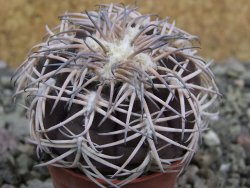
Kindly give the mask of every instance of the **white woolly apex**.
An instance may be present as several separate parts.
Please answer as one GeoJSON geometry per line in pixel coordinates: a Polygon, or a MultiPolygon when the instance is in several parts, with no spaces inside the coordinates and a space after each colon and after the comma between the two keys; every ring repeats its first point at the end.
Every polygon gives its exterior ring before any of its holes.
{"type": "Polygon", "coordinates": [[[140,31],[138,27],[128,27],[125,32],[126,34],[124,37],[123,41],[125,42],[127,39],[130,43],[134,38],[139,32],[140,31]]]}
{"type": "Polygon", "coordinates": [[[97,93],[93,91],[91,91],[87,97],[87,105],[85,106],[86,114],[90,114],[94,109],[94,107],[96,103],[96,99],[97,93]]]}
{"type": "Polygon", "coordinates": [[[148,54],[144,53],[141,53],[137,55],[133,58],[136,60],[136,64],[140,66],[140,68],[144,71],[146,71],[148,67],[154,67],[155,65],[151,58],[148,54]]]}
{"type": "MultiPolygon", "coordinates": [[[[101,74],[103,78],[109,79],[112,77],[111,66],[115,64],[121,62],[125,60],[132,54],[135,52],[135,48],[131,44],[132,41],[140,31],[140,29],[136,27],[128,27],[126,31],[123,39],[112,42],[103,40],[104,39],[98,39],[104,46],[107,50],[107,54],[109,58],[109,62],[104,66],[100,73],[101,74]]],[[[151,67],[155,65],[154,64],[151,58],[148,54],[144,53],[140,53],[134,57],[135,64],[139,66],[143,71],[147,70],[147,67],[151,67]]],[[[95,50],[101,50],[100,46],[92,39],[87,37],[86,42],[89,46],[95,50]]]]}

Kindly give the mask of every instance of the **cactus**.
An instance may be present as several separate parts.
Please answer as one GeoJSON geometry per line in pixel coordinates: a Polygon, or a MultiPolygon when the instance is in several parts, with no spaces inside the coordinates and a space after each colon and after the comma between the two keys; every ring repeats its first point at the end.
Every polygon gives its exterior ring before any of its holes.
{"type": "Polygon", "coordinates": [[[98,11],[94,11],[82,13],[66,13],[60,17],[61,24],[52,29],[46,26],[47,33],[45,41],[33,47],[24,63],[17,70],[13,78],[17,84],[16,95],[26,95],[25,107],[30,121],[30,141],[37,146],[37,155],[48,154],[49,160],[39,165],[52,165],[68,168],[78,168],[93,181],[102,187],[97,179],[102,179],[108,184],[114,187],[121,187],[136,178],[151,172],[170,172],[172,164],[180,164],[183,168],[189,163],[199,144],[202,131],[206,129],[210,119],[218,115],[215,108],[219,93],[212,73],[209,67],[212,62],[207,62],[197,55],[197,37],[175,27],[175,22],[170,23],[168,18],[161,20],[155,15],[143,15],[134,8],[111,4],[109,5],[100,5],[98,11]],[[122,181],[114,183],[114,178],[122,181]]]}

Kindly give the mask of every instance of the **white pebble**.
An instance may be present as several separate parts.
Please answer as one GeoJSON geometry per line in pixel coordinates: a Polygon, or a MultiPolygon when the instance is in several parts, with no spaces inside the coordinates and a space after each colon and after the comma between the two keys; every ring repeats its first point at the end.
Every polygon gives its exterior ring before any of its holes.
{"type": "Polygon", "coordinates": [[[6,62],[5,62],[2,60],[0,60],[0,69],[4,69],[8,67],[7,66],[6,62]]]}
{"type": "Polygon", "coordinates": [[[216,146],[220,145],[220,140],[218,136],[214,131],[210,130],[208,131],[204,134],[204,141],[207,146],[216,146]]]}
{"type": "Polygon", "coordinates": [[[229,163],[225,163],[227,164],[221,164],[220,169],[221,172],[228,172],[230,170],[231,164],[229,163]]]}

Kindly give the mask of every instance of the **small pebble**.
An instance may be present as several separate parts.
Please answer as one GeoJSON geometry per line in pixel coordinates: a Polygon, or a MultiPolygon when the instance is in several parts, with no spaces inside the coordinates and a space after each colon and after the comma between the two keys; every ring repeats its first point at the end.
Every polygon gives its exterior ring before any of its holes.
{"type": "Polygon", "coordinates": [[[0,60],[0,69],[6,69],[8,67],[6,62],[5,62],[2,60],[0,60]]]}
{"type": "Polygon", "coordinates": [[[53,188],[53,184],[52,184],[51,180],[43,181],[36,179],[32,179],[34,180],[30,180],[28,181],[26,186],[24,185],[21,186],[21,188],[53,188]]]}
{"type": "Polygon", "coordinates": [[[0,187],[3,188],[15,188],[15,186],[8,184],[4,184],[0,187]]]}
{"type": "Polygon", "coordinates": [[[19,155],[17,159],[16,160],[18,172],[20,175],[24,175],[28,173],[29,172],[32,165],[32,160],[29,156],[28,157],[26,153],[22,153],[24,154],[19,155]]]}
{"type": "Polygon", "coordinates": [[[11,85],[11,75],[3,75],[5,76],[1,76],[0,79],[1,84],[6,87],[6,86],[10,87],[11,85]]]}
{"type": "Polygon", "coordinates": [[[218,136],[214,131],[210,130],[208,131],[203,135],[205,144],[208,146],[213,147],[211,146],[216,146],[220,145],[220,140],[218,136]]]}
{"type": "Polygon", "coordinates": [[[231,164],[229,163],[225,163],[227,164],[221,164],[220,169],[219,170],[224,173],[227,173],[230,169],[231,164]]]}

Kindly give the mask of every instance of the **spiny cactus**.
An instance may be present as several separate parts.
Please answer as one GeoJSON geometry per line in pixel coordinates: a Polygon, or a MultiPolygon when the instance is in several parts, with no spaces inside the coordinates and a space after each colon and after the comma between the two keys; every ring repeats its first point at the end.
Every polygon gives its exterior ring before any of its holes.
{"type": "Polygon", "coordinates": [[[193,46],[198,38],[176,27],[174,21],[171,25],[168,18],[161,20],[155,15],[142,15],[134,8],[111,4],[109,5],[100,5],[99,10],[82,13],[66,13],[60,17],[61,21],[60,25],[52,29],[46,26],[47,34],[45,41],[33,47],[27,59],[18,69],[14,77],[17,84],[16,95],[23,94],[27,96],[26,106],[30,123],[30,130],[31,142],[37,145],[37,156],[44,152],[50,156],[50,160],[40,165],[52,165],[69,168],[79,168],[88,177],[102,187],[97,179],[102,179],[108,184],[114,187],[120,187],[149,172],[162,172],[171,171],[171,165],[177,163],[185,167],[189,162],[197,148],[202,131],[206,129],[210,118],[216,116],[214,109],[218,95],[218,91],[212,74],[209,68],[211,62],[207,63],[197,55],[197,47],[193,46]],[[122,180],[115,183],[114,179],[122,180]]]}

